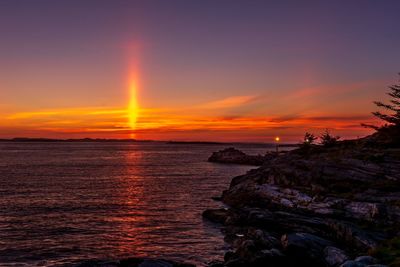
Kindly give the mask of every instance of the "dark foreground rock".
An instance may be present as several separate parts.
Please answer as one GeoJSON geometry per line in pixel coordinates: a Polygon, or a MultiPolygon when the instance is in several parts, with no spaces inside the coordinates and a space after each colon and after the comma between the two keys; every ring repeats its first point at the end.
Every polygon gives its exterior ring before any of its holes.
{"type": "Polygon", "coordinates": [[[332,147],[311,146],[291,151],[264,161],[261,167],[233,179],[228,190],[223,193],[223,202],[229,205],[230,209],[212,210],[205,211],[203,216],[215,222],[224,224],[225,238],[233,249],[225,255],[224,266],[326,266],[330,267],[343,266],[382,266],[386,264],[393,266],[400,266],[400,149],[387,143],[381,146],[369,138],[352,141],[343,141],[332,147]]]}
{"type": "Polygon", "coordinates": [[[221,223],[221,224],[225,223],[226,220],[231,212],[227,209],[208,209],[203,212],[202,216],[207,219],[213,222],[217,223],[221,223]]]}
{"type": "Polygon", "coordinates": [[[248,155],[241,151],[234,148],[228,148],[217,152],[215,152],[209,157],[208,161],[220,163],[237,164],[260,166],[266,161],[270,160],[276,156],[275,154],[271,153],[264,155],[265,156],[259,155],[248,155]]]}
{"type": "Polygon", "coordinates": [[[196,266],[191,264],[185,263],[181,263],[168,260],[161,259],[139,258],[129,258],[113,261],[90,260],[77,265],[77,267],[193,267],[196,266]]]}

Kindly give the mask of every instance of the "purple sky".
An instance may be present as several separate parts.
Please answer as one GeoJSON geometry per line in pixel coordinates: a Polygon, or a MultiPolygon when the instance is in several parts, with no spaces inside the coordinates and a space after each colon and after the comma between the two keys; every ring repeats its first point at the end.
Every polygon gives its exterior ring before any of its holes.
{"type": "Polygon", "coordinates": [[[287,135],[292,141],[309,129],[318,132],[328,127],[344,136],[356,136],[367,132],[358,126],[360,122],[369,120],[369,112],[374,110],[371,100],[383,98],[386,86],[396,82],[400,59],[400,1],[394,1],[148,1],[88,0],[78,1],[0,0],[0,115],[9,119],[0,123],[0,137],[35,135],[40,136],[99,136],[126,137],[132,129],[142,138],[169,139],[224,139],[228,132],[231,140],[259,140],[276,135],[287,135]],[[138,66],[140,79],[137,102],[140,108],[136,129],[128,128],[125,115],[88,118],[85,110],[118,110],[126,108],[130,97],[126,82],[132,60],[138,66]],[[212,123],[219,120],[222,127],[212,123]],[[78,119],[81,112],[85,119],[78,119]],[[63,116],[55,115],[66,111],[63,116]]]}

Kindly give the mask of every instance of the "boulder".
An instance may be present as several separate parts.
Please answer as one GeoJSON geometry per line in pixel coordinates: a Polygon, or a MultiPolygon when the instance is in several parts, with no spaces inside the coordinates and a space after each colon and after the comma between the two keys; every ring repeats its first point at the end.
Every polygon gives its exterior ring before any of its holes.
{"type": "Polygon", "coordinates": [[[351,260],[347,260],[349,261],[345,261],[342,265],[339,266],[342,267],[365,267],[365,265],[359,262],[351,260]]]}
{"type": "Polygon", "coordinates": [[[342,250],[336,247],[330,246],[329,246],[324,249],[324,258],[326,263],[328,267],[334,267],[338,266],[344,262],[349,259],[348,255],[342,250]]]}
{"type": "Polygon", "coordinates": [[[305,233],[295,233],[291,234],[287,234],[282,236],[281,241],[285,253],[289,256],[300,260],[304,263],[318,263],[323,264],[324,255],[324,251],[326,247],[333,245],[332,242],[317,236],[311,234],[305,233]]]}
{"type": "Polygon", "coordinates": [[[229,211],[226,209],[206,209],[202,214],[203,217],[213,222],[217,223],[221,223],[221,224],[225,223],[225,222],[229,215],[229,211]]]}
{"type": "Polygon", "coordinates": [[[362,219],[370,221],[375,219],[379,217],[382,213],[383,207],[384,206],[378,203],[360,202],[354,202],[352,201],[344,207],[347,217],[353,218],[354,219],[358,219],[362,220],[362,219]]]}
{"type": "Polygon", "coordinates": [[[370,265],[378,263],[378,260],[375,258],[371,256],[367,256],[369,255],[365,256],[360,256],[355,259],[355,261],[359,262],[365,265],[370,265]]]}
{"type": "Polygon", "coordinates": [[[250,229],[247,234],[254,242],[257,247],[264,249],[271,249],[276,248],[280,246],[280,241],[271,234],[260,229],[250,229]]]}

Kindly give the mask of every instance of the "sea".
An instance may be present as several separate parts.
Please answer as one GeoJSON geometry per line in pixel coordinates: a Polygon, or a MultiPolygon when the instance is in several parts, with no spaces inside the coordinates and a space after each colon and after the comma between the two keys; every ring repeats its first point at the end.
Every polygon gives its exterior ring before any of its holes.
{"type": "MultiPolygon", "coordinates": [[[[205,209],[223,207],[222,203],[211,199],[227,189],[232,178],[245,173],[255,167],[240,165],[229,165],[207,162],[207,158],[214,152],[230,146],[225,144],[149,142],[0,142],[0,266],[76,266],[89,260],[115,260],[131,257],[141,257],[160,258],[187,262],[202,266],[214,260],[222,260],[224,252],[230,248],[224,241],[220,226],[204,220],[201,215],[205,209]]],[[[274,148],[269,145],[255,144],[236,144],[235,147],[249,154],[262,154],[274,148]]]]}

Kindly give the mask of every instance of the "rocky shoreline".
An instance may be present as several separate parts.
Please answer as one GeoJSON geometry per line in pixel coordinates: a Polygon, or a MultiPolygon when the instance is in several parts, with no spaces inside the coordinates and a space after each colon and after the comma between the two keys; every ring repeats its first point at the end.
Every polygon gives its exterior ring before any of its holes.
{"type": "MultiPolygon", "coordinates": [[[[229,188],[222,195],[222,201],[230,207],[228,209],[208,210],[202,214],[205,218],[224,225],[225,240],[232,246],[232,250],[226,253],[224,261],[211,266],[337,266],[349,267],[376,266],[400,266],[400,149],[397,135],[389,142],[379,134],[365,138],[351,141],[342,141],[332,147],[312,145],[293,150],[282,155],[266,158],[258,169],[251,170],[247,174],[233,178],[229,188]]],[[[243,155],[229,148],[227,159],[234,153],[241,159],[247,159],[243,155]]],[[[224,151],[220,151],[217,158],[224,158],[224,151]]]]}

